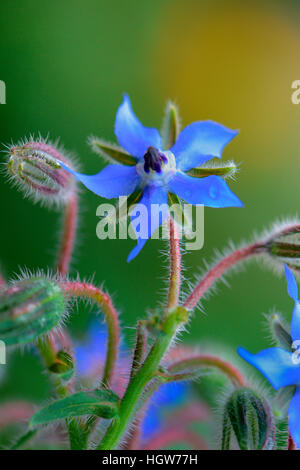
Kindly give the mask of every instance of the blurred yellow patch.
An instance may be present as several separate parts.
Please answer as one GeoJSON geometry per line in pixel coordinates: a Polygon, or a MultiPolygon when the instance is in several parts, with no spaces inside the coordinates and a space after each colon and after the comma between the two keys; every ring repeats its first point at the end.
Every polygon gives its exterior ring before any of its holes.
{"type": "MultiPolygon", "coordinates": [[[[188,1],[172,2],[172,6],[162,17],[162,24],[158,28],[160,32],[154,60],[157,84],[165,97],[176,98],[184,119],[184,124],[196,120],[210,118],[242,132],[234,148],[245,151],[244,159],[251,165],[258,162],[264,166],[274,162],[274,153],[284,149],[287,141],[298,135],[300,120],[300,106],[293,105],[291,101],[293,79],[300,79],[299,63],[300,43],[300,36],[297,23],[293,23],[291,10],[288,18],[286,10],[275,7],[274,2],[264,2],[264,6],[254,3],[241,4],[235,1],[220,1],[211,6],[206,2],[188,1]]],[[[228,148],[226,156],[231,155],[228,148]]],[[[237,157],[236,149],[233,157],[237,157]]]]}

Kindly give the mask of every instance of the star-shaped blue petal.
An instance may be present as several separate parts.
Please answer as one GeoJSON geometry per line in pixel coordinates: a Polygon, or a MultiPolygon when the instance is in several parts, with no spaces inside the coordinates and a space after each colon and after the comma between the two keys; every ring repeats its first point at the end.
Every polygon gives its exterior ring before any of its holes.
{"type": "Polygon", "coordinates": [[[120,164],[110,164],[96,175],[87,175],[73,171],[60,161],[61,166],[72,174],[90,190],[100,196],[108,199],[123,196],[128,196],[136,191],[142,191],[142,196],[140,202],[149,213],[144,218],[145,230],[135,230],[137,237],[137,245],[128,256],[128,261],[132,260],[140,251],[161,223],[166,220],[169,214],[165,206],[168,199],[168,192],[174,193],[191,205],[203,205],[216,208],[225,207],[241,207],[242,203],[229,188],[225,181],[218,176],[213,175],[201,178],[196,178],[183,173],[202,164],[214,157],[221,158],[223,149],[238,133],[212,121],[196,122],[188,126],[180,133],[176,142],[169,151],[161,148],[162,142],[159,130],[143,126],[134,113],[128,96],[124,95],[123,101],[117,112],[115,124],[115,133],[119,143],[137,162],[137,166],[127,166],[120,164]],[[153,207],[162,204],[160,222],[155,221],[151,215],[153,207]],[[174,160],[174,166],[167,167],[168,159],[168,152],[170,158],[174,160]],[[170,173],[164,176],[164,171],[170,173]]]}
{"type": "Polygon", "coordinates": [[[150,146],[161,148],[161,137],[159,131],[154,128],[148,128],[142,125],[134,113],[128,96],[124,94],[123,102],[117,111],[115,125],[115,134],[121,147],[133,156],[138,158],[142,158],[150,146]]]}
{"type": "MultiPolygon", "coordinates": [[[[298,355],[291,351],[285,350],[279,347],[275,347],[261,351],[256,354],[252,354],[243,348],[238,348],[238,352],[240,356],[260,371],[276,390],[282,387],[296,385],[296,390],[289,407],[289,426],[290,432],[298,448],[300,448],[300,363],[298,360],[298,355]]],[[[285,272],[287,283],[287,287],[288,293],[295,303],[292,319],[291,328],[291,333],[293,341],[300,341],[300,310],[298,296],[298,289],[295,277],[289,268],[285,265],[285,272]]]]}
{"type": "Polygon", "coordinates": [[[222,125],[212,121],[202,121],[193,123],[184,128],[171,150],[176,157],[178,168],[183,171],[186,171],[192,168],[198,167],[213,157],[221,158],[224,147],[237,135],[238,131],[231,130],[222,125]]]}

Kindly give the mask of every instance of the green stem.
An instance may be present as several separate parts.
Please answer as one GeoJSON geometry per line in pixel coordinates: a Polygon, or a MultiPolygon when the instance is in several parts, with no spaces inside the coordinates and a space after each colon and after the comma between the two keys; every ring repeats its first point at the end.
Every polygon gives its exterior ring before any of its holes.
{"type": "MultiPolygon", "coordinates": [[[[49,335],[44,338],[40,339],[37,343],[37,347],[44,362],[47,369],[51,366],[56,359],[57,349],[55,342],[54,336],[50,333],[49,335]]],[[[58,397],[62,398],[68,395],[69,391],[68,390],[68,385],[64,383],[55,373],[51,373],[51,379],[56,391],[58,397]]]]}
{"type": "Polygon", "coordinates": [[[143,361],[146,352],[147,344],[147,332],[145,327],[142,321],[138,321],[137,327],[136,340],[136,344],[133,357],[132,367],[130,375],[130,379],[134,376],[141,365],[143,361]]]}
{"type": "MultiPolygon", "coordinates": [[[[65,421],[69,436],[71,450],[85,449],[87,445],[87,436],[84,431],[85,431],[84,424],[80,421],[76,422],[71,420],[66,419],[65,421]]],[[[48,370],[55,360],[57,352],[57,348],[53,334],[50,333],[46,338],[38,340],[37,347],[44,361],[45,365],[48,370]]],[[[58,376],[54,373],[51,373],[51,378],[56,391],[58,397],[63,398],[72,393],[72,386],[71,382],[66,383],[58,376]]]]}
{"type": "MultiPolygon", "coordinates": [[[[115,367],[118,355],[118,351],[120,339],[120,332],[118,314],[109,295],[105,293],[99,288],[87,283],[83,283],[76,281],[64,281],[60,283],[65,293],[71,296],[80,298],[84,297],[92,300],[99,305],[104,315],[106,320],[108,336],[106,357],[102,381],[102,387],[109,387],[115,371],[115,367]]],[[[93,431],[98,420],[97,416],[90,416],[86,422],[82,427],[82,436],[79,436],[79,441],[83,439],[82,443],[86,446],[87,444],[89,434],[93,431]]],[[[71,445],[75,445],[78,440],[76,434],[76,428],[69,429],[71,445]]]]}
{"type": "Polygon", "coordinates": [[[168,304],[168,312],[175,308],[178,304],[180,291],[181,273],[181,259],[179,239],[178,231],[176,225],[175,221],[170,216],[169,220],[170,226],[170,277],[169,281],[168,304]]]}
{"type": "MultiPolygon", "coordinates": [[[[202,367],[210,367],[217,368],[221,372],[226,375],[235,387],[241,387],[246,384],[246,380],[237,368],[232,365],[231,363],[220,358],[219,357],[207,354],[199,354],[194,356],[186,358],[174,363],[168,367],[168,374],[175,374],[179,372],[177,381],[182,374],[182,379],[188,378],[189,373],[192,377],[195,372],[200,372],[202,367]],[[188,372],[180,374],[180,372],[184,371],[187,370],[188,372]]],[[[170,375],[169,381],[176,379],[176,375],[175,376],[170,375]]],[[[168,377],[167,375],[164,376],[168,377]]]]}
{"type": "Polygon", "coordinates": [[[113,421],[107,431],[102,441],[97,448],[100,450],[112,450],[118,445],[134,415],[139,400],[146,386],[154,376],[164,355],[169,347],[175,335],[179,325],[187,321],[187,314],[186,309],[178,308],[167,317],[163,323],[161,332],[144,363],[136,374],[131,380],[125,393],[120,406],[120,410],[118,419],[113,421]]]}
{"type": "Polygon", "coordinates": [[[17,450],[21,447],[22,447],[26,444],[36,435],[38,430],[36,429],[32,430],[30,430],[28,431],[19,438],[16,443],[11,446],[10,450],[17,450]]]}

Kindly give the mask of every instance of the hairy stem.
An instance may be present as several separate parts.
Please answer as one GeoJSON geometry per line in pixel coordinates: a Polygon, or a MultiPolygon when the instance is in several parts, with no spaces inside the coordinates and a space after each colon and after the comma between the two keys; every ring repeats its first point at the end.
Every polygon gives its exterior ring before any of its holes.
{"type": "Polygon", "coordinates": [[[98,449],[103,450],[110,450],[114,449],[122,438],[134,416],[138,403],[145,388],[150,381],[154,376],[162,359],[170,345],[176,333],[178,326],[187,320],[186,312],[181,309],[177,309],[166,318],[162,326],[161,332],[145,361],[136,374],[130,381],[126,391],[121,402],[120,407],[119,415],[118,419],[113,421],[107,431],[101,443],[99,444],[98,449]]]}
{"type": "Polygon", "coordinates": [[[158,374],[145,388],[143,392],[143,400],[140,400],[139,405],[136,410],[136,415],[135,419],[132,423],[133,430],[130,435],[126,443],[125,448],[127,450],[137,450],[140,448],[140,444],[142,436],[141,427],[143,419],[147,412],[147,408],[150,406],[151,399],[154,394],[165,381],[158,374]]]}
{"type": "Polygon", "coordinates": [[[180,291],[181,273],[181,259],[179,239],[178,233],[175,221],[170,216],[169,220],[170,226],[170,277],[169,281],[168,302],[168,312],[175,308],[178,304],[180,291]]]}
{"type": "Polygon", "coordinates": [[[74,246],[77,223],[77,213],[78,205],[77,200],[76,189],[74,188],[73,192],[70,197],[67,203],[65,208],[64,219],[64,223],[63,230],[61,238],[59,250],[58,254],[57,265],[58,272],[63,276],[67,274],[74,246]]]}
{"type": "MultiPolygon", "coordinates": [[[[42,338],[37,341],[37,347],[44,362],[47,369],[55,362],[58,350],[55,339],[54,333],[50,332],[45,338],[42,338]]],[[[51,374],[51,378],[57,394],[61,398],[62,398],[69,394],[67,393],[72,393],[72,390],[70,388],[71,384],[66,384],[55,374],[51,374]]]]}
{"type": "Polygon", "coordinates": [[[238,263],[252,256],[256,255],[260,253],[264,250],[264,243],[256,243],[249,245],[235,251],[223,259],[212,268],[196,286],[192,292],[186,300],[182,306],[188,310],[191,310],[197,306],[197,304],[201,298],[208,290],[225,272],[238,263]]]}
{"type": "MultiPolygon", "coordinates": [[[[133,356],[132,369],[131,367],[130,380],[131,380],[137,372],[141,365],[145,357],[147,345],[147,331],[143,322],[139,320],[137,326],[136,340],[136,344],[133,356]]],[[[142,411],[140,411],[137,416],[133,424],[133,428],[130,435],[127,440],[126,445],[126,450],[133,450],[138,448],[141,437],[141,429],[142,415],[142,411]]]]}
{"type": "MultiPolygon", "coordinates": [[[[69,436],[71,450],[85,449],[87,445],[87,436],[85,432],[85,425],[82,420],[75,421],[67,419],[65,421],[69,436]]],[[[37,344],[38,349],[48,370],[56,359],[58,350],[57,343],[56,344],[57,335],[51,333],[44,339],[40,339],[37,344]]],[[[58,397],[63,398],[73,393],[74,393],[74,382],[71,380],[66,383],[58,376],[55,373],[51,373],[51,378],[58,397]]]]}
{"type": "Polygon", "coordinates": [[[105,293],[99,288],[87,283],[65,281],[61,283],[62,289],[70,296],[81,298],[83,297],[91,299],[99,305],[105,317],[108,333],[108,340],[106,358],[102,382],[103,386],[109,386],[114,372],[115,365],[117,360],[120,337],[120,332],[118,316],[117,312],[109,295],[105,293]]]}
{"type": "Polygon", "coordinates": [[[212,367],[216,368],[226,375],[234,386],[244,386],[246,382],[245,379],[238,369],[236,368],[230,363],[216,356],[205,354],[199,354],[193,357],[180,360],[174,363],[168,367],[168,373],[172,374],[186,369],[206,367],[212,367]]]}
{"type": "Polygon", "coordinates": [[[38,430],[36,429],[32,430],[30,430],[28,431],[19,438],[15,444],[11,446],[10,450],[17,450],[19,449],[26,444],[37,434],[38,430]]]}

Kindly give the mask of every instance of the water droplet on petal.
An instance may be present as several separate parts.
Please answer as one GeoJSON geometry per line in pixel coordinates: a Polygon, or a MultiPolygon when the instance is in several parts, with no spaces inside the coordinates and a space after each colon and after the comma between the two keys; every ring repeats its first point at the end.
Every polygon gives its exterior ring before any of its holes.
{"type": "Polygon", "coordinates": [[[212,185],[211,187],[210,185],[209,192],[209,196],[213,199],[217,199],[219,195],[219,190],[217,186],[216,185],[212,185]]]}

